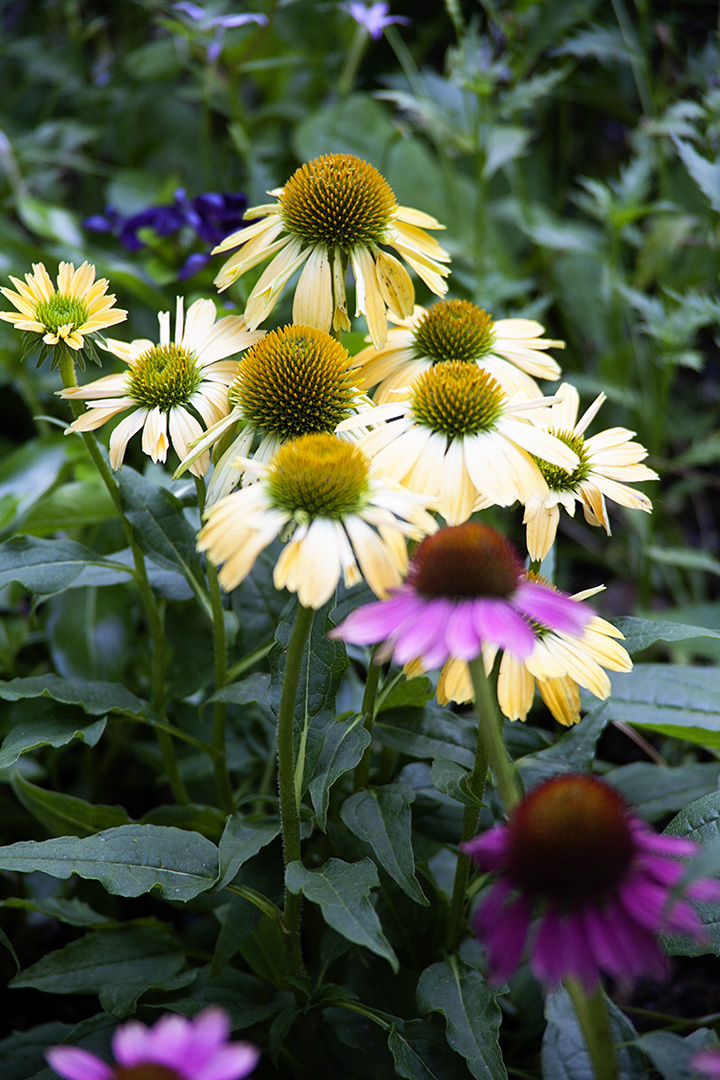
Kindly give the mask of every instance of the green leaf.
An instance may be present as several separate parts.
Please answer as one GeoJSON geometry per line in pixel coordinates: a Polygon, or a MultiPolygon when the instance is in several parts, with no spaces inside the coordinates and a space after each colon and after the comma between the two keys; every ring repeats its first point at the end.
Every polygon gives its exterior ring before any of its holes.
{"type": "MultiPolygon", "coordinates": [[[[242,942],[254,932],[261,916],[259,909],[242,896],[233,894],[229,903],[224,908],[221,927],[217,938],[211,966],[211,974],[216,975],[222,971],[228,962],[238,951],[242,942]]],[[[220,917],[220,910],[215,913],[220,917]]]]}
{"type": "Polygon", "coordinates": [[[204,574],[196,546],[196,531],[185,516],[182,503],[164,487],[158,486],[129,467],[125,465],[117,476],[124,510],[133,527],[142,550],[160,567],[180,572],[206,610],[208,605],[204,586],[204,574]]]}
{"type": "Polygon", "coordinates": [[[713,210],[720,213],[720,159],[712,162],[703,157],[687,142],[675,137],[674,143],[678,153],[689,175],[709,202],[713,210]]]}
{"type": "Polygon", "coordinates": [[[645,649],[659,641],[672,642],[703,637],[720,638],[720,632],[706,627],[685,625],[673,622],[627,616],[613,618],[612,622],[624,635],[623,647],[631,654],[645,649]]]}
{"type": "MultiPolygon", "coordinates": [[[[595,1080],[595,1075],[570,996],[563,987],[547,995],[545,1006],[547,1023],[541,1049],[542,1080],[595,1080]]],[[[643,1054],[633,1044],[637,1034],[631,1022],[614,1003],[603,994],[609,1014],[611,1032],[615,1046],[619,1080],[648,1080],[648,1073],[643,1054]]]]}
{"type": "MultiPolygon", "coordinates": [[[[0,465],[0,499],[13,507],[12,519],[17,527],[18,520],[25,518],[35,504],[57,480],[59,473],[66,461],[67,442],[62,435],[53,434],[48,437],[30,440],[11,452],[3,455],[0,465]]],[[[10,525],[9,521],[3,523],[4,528],[10,525]]]]}
{"type": "Polygon", "coordinates": [[[693,570],[720,576],[720,562],[707,553],[693,548],[684,548],[649,546],[646,550],[646,554],[658,562],[689,570],[693,570]]]}
{"type": "Polygon", "coordinates": [[[470,784],[470,773],[466,768],[447,758],[440,756],[433,760],[431,768],[431,781],[434,788],[439,792],[448,796],[465,806],[481,807],[487,805],[472,792],[470,784]]]}
{"type": "Polygon", "coordinates": [[[40,870],[53,877],[65,879],[75,872],[81,877],[100,881],[109,892],[119,896],[134,897],[153,890],[166,900],[186,901],[211,888],[217,878],[218,851],[214,844],[197,834],[170,827],[147,825],[123,825],[86,838],[62,837],[41,842],[25,841],[0,848],[0,868],[13,872],[28,873],[40,870]]]}
{"type": "Polygon", "coordinates": [[[443,756],[469,769],[473,767],[476,736],[473,721],[437,707],[428,706],[424,709],[407,707],[385,710],[378,716],[373,729],[373,737],[382,744],[398,750],[410,756],[432,760],[439,756],[443,756]]]}
{"type": "MultiPolygon", "coordinates": [[[[707,851],[715,848],[715,855],[720,841],[720,791],[714,791],[682,809],[664,830],[666,834],[690,839],[707,851]]],[[[716,955],[720,955],[720,902],[697,905],[703,925],[708,936],[711,949],[716,955]]],[[[663,937],[663,943],[666,950],[671,955],[694,956],[702,955],[708,952],[708,944],[668,935],[663,937]]],[[[703,851],[697,858],[703,859],[703,851]]]]}
{"type": "Polygon", "coordinates": [[[0,906],[7,908],[29,911],[57,920],[65,925],[92,929],[115,925],[114,920],[96,912],[87,904],[75,898],[69,899],[50,896],[45,898],[24,899],[19,897],[12,897],[0,902],[0,906]]]}
{"type": "Polygon", "coordinates": [[[331,724],[324,729],[324,741],[315,765],[313,777],[308,787],[320,828],[325,832],[330,789],[337,779],[358,765],[371,741],[371,736],[362,723],[362,714],[357,714],[347,720],[331,724]]]}
{"type": "Polygon", "coordinates": [[[103,558],[82,545],[69,540],[43,539],[27,536],[18,536],[0,544],[0,588],[16,581],[36,596],[44,597],[56,594],[71,586],[88,566],[100,566],[110,571],[113,583],[127,580],[130,573],[111,561],[103,558]]]}
{"type": "Polygon", "coordinates": [[[696,763],[675,767],[664,767],[648,762],[636,762],[613,769],[605,775],[604,779],[621,793],[637,814],[651,822],[667,818],[670,813],[676,814],[690,803],[699,799],[703,796],[717,790],[720,777],[720,763],[696,763]]]}
{"type": "Polygon", "coordinates": [[[584,717],[580,723],[564,731],[552,746],[537,752],[520,757],[517,762],[525,787],[529,789],[546,779],[565,773],[590,772],[597,742],[609,721],[606,702],[601,702],[593,711],[584,717]]]}
{"type": "Polygon", "coordinates": [[[210,973],[210,968],[199,969],[193,983],[186,991],[174,995],[166,1001],[153,1001],[153,1007],[165,1009],[171,1007],[173,1011],[188,1016],[193,1016],[202,1009],[209,1006],[222,1007],[229,1015],[233,1030],[240,1030],[254,1025],[276,1014],[293,999],[288,992],[278,994],[266,983],[252,974],[228,968],[216,975],[210,973]]]}
{"type": "Polygon", "coordinates": [[[222,888],[234,878],[243,864],[254,856],[265,846],[274,840],[280,834],[280,824],[277,818],[244,821],[234,816],[229,818],[219,844],[219,877],[217,888],[222,888]]]}
{"type": "Polygon", "coordinates": [[[14,948],[10,940],[0,926],[0,943],[10,954],[15,964],[17,972],[20,972],[21,965],[14,948]]]}
{"type": "Polygon", "coordinates": [[[478,1080],[506,1080],[507,1075],[498,1039],[502,1015],[493,993],[478,970],[468,966],[456,955],[433,965],[421,973],[417,991],[418,1006],[424,1012],[438,1011],[444,1015],[447,1027],[447,1041],[451,1048],[464,1057],[473,1076],[478,1080]]]}
{"type": "Polygon", "coordinates": [[[17,798],[33,817],[46,827],[53,835],[63,837],[67,834],[78,837],[90,836],[102,830],[128,824],[130,820],[125,810],[119,806],[95,805],[75,796],[38,787],[32,784],[16,771],[11,779],[12,788],[17,798]]]}
{"type": "Polygon", "coordinates": [[[82,527],[101,524],[116,517],[115,506],[104,484],[99,479],[90,481],[76,481],[65,484],[39,499],[25,517],[20,532],[40,536],[75,527],[82,527]]]}
{"type": "Polygon", "coordinates": [[[388,1034],[388,1047],[392,1054],[397,1075],[408,1080],[467,1080],[469,1075],[461,1059],[451,1052],[444,1043],[434,1025],[422,1020],[404,1021],[397,1020],[391,1027],[388,1034]]]}
{"type": "Polygon", "coordinates": [[[367,858],[352,864],[334,858],[329,860],[319,870],[307,870],[300,861],[289,864],[286,873],[286,886],[291,893],[302,893],[309,900],[320,906],[325,921],[343,937],[370,950],[389,961],[394,971],[399,971],[399,965],[394,952],[384,934],[370,897],[370,890],[380,884],[373,861],[367,858]]]}
{"type": "Polygon", "coordinates": [[[350,796],[342,805],[340,815],[346,826],[357,836],[370,845],[378,863],[411,899],[424,906],[429,904],[415,875],[415,862],[411,839],[412,827],[410,806],[415,797],[414,792],[404,784],[399,783],[377,788],[370,788],[350,796]]]}
{"type": "Polygon", "coordinates": [[[78,226],[76,215],[70,213],[66,208],[23,195],[16,200],[17,214],[28,230],[45,240],[53,241],[77,251],[82,251],[85,240],[78,226]]]}
{"type": "Polygon", "coordinates": [[[72,707],[49,707],[36,717],[20,723],[10,729],[0,748],[0,768],[6,768],[14,764],[21,755],[42,746],[62,747],[75,740],[79,740],[89,746],[96,746],[106,727],[106,718],[89,722],[82,713],[72,707]]]}
{"type": "Polygon", "coordinates": [[[638,1037],[634,1042],[649,1058],[655,1068],[665,1080],[698,1080],[699,1073],[690,1065],[691,1058],[702,1049],[717,1046],[717,1036],[707,1028],[700,1028],[684,1038],[670,1031],[653,1031],[638,1037]]]}
{"type": "Polygon", "coordinates": [[[131,649],[135,648],[137,633],[135,613],[129,603],[127,589],[120,587],[99,589],[90,587],[69,589],[47,601],[47,640],[54,669],[62,676],[68,678],[117,680],[122,682],[129,665],[131,649]]]}
{"type": "MultiPolygon", "coordinates": [[[[49,1046],[63,1044],[66,1040],[69,1045],[79,1045],[75,1034],[78,1029],[70,1025],[53,1021],[22,1032],[16,1031],[6,1038],[0,1040],[0,1058],[3,1068],[3,1080],[57,1080],[57,1074],[53,1074],[46,1066],[45,1051],[49,1046]]],[[[110,1031],[116,1026],[116,1020],[103,1013],[100,1019],[105,1026],[108,1038],[101,1046],[98,1041],[92,1046],[85,1046],[90,1051],[102,1052],[108,1049],[110,1031]]],[[[85,1026],[92,1021],[84,1021],[85,1026]]]]}
{"type": "Polygon", "coordinates": [[[176,977],[185,965],[185,956],[179,941],[170,934],[163,934],[156,928],[126,926],[114,930],[91,932],[61,949],[49,954],[14,978],[10,984],[13,988],[35,989],[45,993],[62,994],[97,994],[103,1007],[115,1016],[123,1018],[133,1013],[139,997],[150,988],[168,988],[176,984],[176,977]]]}
{"type": "Polygon", "coordinates": [[[47,674],[42,676],[14,679],[7,682],[0,682],[0,699],[12,701],[45,697],[64,704],[78,706],[91,715],[101,715],[111,712],[121,712],[133,715],[143,715],[146,708],[142,701],[119,683],[78,679],[64,679],[54,674],[47,674]]]}
{"type": "Polygon", "coordinates": [[[606,704],[608,719],[621,721],[640,727],[645,727],[669,736],[720,749],[720,670],[716,668],[685,665],[661,664],[637,664],[631,672],[611,675],[612,695],[606,704]]]}

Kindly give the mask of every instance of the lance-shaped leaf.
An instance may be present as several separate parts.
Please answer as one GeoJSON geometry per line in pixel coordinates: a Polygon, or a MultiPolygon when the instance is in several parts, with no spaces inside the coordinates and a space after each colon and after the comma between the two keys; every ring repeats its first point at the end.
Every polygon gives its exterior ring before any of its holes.
{"type": "Polygon", "coordinates": [[[449,1050],[436,1026],[425,1020],[402,1021],[396,1019],[388,1032],[388,1045],[394,1060],[396,1075],[411,1080],[469,1080],[469,1074],[461,1058],[449,1050]]]}
{"type": "Polygon", "coordinates": [[[11,728],[0,748],[0,768],[7,768],[15,763],[21,755],[42,746],[62,747],[76,739],[90,746],[95,746],[104,732],[106,724],[105,718],[93,721],[87,720],[83,714],[72,708],[60,707],[51,707],[36,717],[22,722],[11,728]]]}
{"type": "Polygon", "coordinates": [[[330,789],[337,779],[358,765],[371,741],[371,736],[362,723],[362,716],[357,714],[345,721],[332,723],[324,727],[324,742],[315,766],[314,775],[308,789],[316,812],[320,828],[325,830],[326,826],[330,789]]]}
{"type": "Polygon", "coordinates": [[[292,862],[286,870],[286,886],[291,893],[302,893],[309,900],[319,905],[326,922],[342,936],[355,943],[366,947],[389,962],[396,972],[399,968],[397,957],[384,934],[370,897],[370,890],[379,885],[377,870],[372,861],[367,858],[352,864],[333,858],[316,870],[307,870],[300,861],[292,862]]]}
{"type": "Polygon", "coordinates": [[[18,536],[0,544],[0,589],[13,582],[17,582],[36,596],[48,596],[58,593],[71,586],[88,567],[94,566],[103,568],[109,576],[109,583],[121,582],[128,579],[131,570],[95,553],[81,544],[69,540],[45,539],[28,536],[18,536]]]}
{"type": "Polygon", "coordinates": [[[199,834],[171,827],[147,825],[122,825],[85,838],[62,837],[45,841],[23,841],[0,848],[0,869],[24,873],[41,871],[53,877],[64,879],[75,873],[81,877],[100,881],[109,892],[119,896],[134,897],[155,889],[164,899],[186,901],[211,888],[216,880],[218,871],[218,851],[215,845],[199,834]]]}
{"type": "Polygon", "coordinates": [[[222,887],[233,879],[242,865],[278,836],[280,829],[280,824],[277,818],[253,820],[245,822],[235,816],[229,818],[219,844],[219,872],[218,889],[222,887]]]}
{"type": "MultiPolygon", "coordinates": [[[[595,1074],[573,1004],[566,989],[561,988],[546,997],[545,1012],[547,1023],[541,1049],[542,1080],[594,1080],[595,1074]]],[[[632,1043],[637,1034],[631,1022],[619,1008],[603,994],[615,1049],[618,1073],[622,1080],[648,1080],[648,1072],[644,1056],[632,1043]]]]}
{"type": "Polygon", "coordinates": [[[612,694],[606,705],[608,718],[651,729],[667,735],[720,749],[720,668],[665,664],[638,664],[629,673],[617,673],[612,676],[612,694]]]}
{"type": "Polygon", "coordinates": [[[429,903],[423,892],[415,875],[415,863],[411,840],[411,815],[410,806],[415,797],[414,792],[404,784],[393,784],[378,788],[372,788],[352,794],[342,805],[340,815],[343,821],[354,834],[370,845],[379,864],[413,900],[425,906],[429,903]]]}
{"type": "Polygon", "coordinates": [[[15,701],[43,697],[65,704],[78,706],[91,715],[102,715],[114,711],[139,715],[144,713],[146,708],[142,701],[119,683],[78,679],[64,679],[54,674],[14,679],[7,682],[0,682],[0,699],[15,701]]]}
{"type": "Polygon", "coordinates": [[[507,1074],[498,1040],[501,1014],[496,998],[479,971],[466,965],[458,956],[454,955],[443,961],[434,964],[423,972],[418,983],[417,998],[420,1009],[425,1012],[440,1011],[446,1019],[448,1044],[467,1061],[469,1069],[476,1080],[506,1080],[507,1074]]]}
{"type": "Polygon", "coordinates": [[[18,770],[11,776],[11,786],[18,800],[32,816],[52,834],[58,837],[64,837],[68,834],[77,837],[91,836],[103,830],[129,824],[131,820],[122,806],[99,805],[90,803],[78,797],[37,786],[25,779],[18,770]]]}

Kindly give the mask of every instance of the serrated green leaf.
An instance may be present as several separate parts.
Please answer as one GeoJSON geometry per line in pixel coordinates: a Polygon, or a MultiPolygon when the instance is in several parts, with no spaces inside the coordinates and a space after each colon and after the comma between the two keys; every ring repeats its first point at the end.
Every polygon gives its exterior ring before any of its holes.
{"type": "Polygon", "coordinates": [[[280,824],[277,818],[244,821],[234,816],[229,818],[219,844],[219,878],[216,888],[222,888],[234,878],[243,864],[258,853],[262,848],[273,841],[280,834],[280,824]]]}
{"type": "Polygon", "coordinates": [[[15,679],[5,682],[0,682],[0,699],[12,701],[45,697],[67,705],[77,705],[90,715],[100,715],[112,712],[122,712],[134,715],[143,715],[146,708],[142,701],[119,683],[78,679],[64,679],[54,674],[47,674],[42,676],[15,679]]]}
{"type": "Polygon", "coordinates": [[[358,765],[371,741],[371,736],[362,723],[362,716],[358,714],[342,722],[336,722],[325,727],[323,745],[315,765],[313,777],[308,787],[320,828],[325,832],[330,790],[335,781],[358,765]]]}
{"type": "Polygon", "coordinates": [[[720,213],[720,160],[711,162],[698,153],[691,144],[675,137],[674,142],[679,156],[692,179],[709,202],[713,210],[720,213]]]}
{"type": "Polygon", "coordinates": [[[395,972],[400,968],[394,952],[384,934],[370,897],[371,890],[380,884],[375,866],[369,858],[350,864],[334,858],[329,860],[319,870],[308,870],[299,862],[293,862],[286,869],[286,886],[291,893],[301,893],[309,900],[320,906],[325,921],[343,937],[368,949],[387,960],[395,972]]]}
{"type": "Polygon", "coordinates": [[[75,796],[38,787],[31,783],[16,771],[11,778],[11,785],[16,796],[28,812],[55,836],[62,837],[68,834],[77,837],[87,837],[102,830],[128,824],[130,820],[125,810],[119,806],[95,805],[75,796]]]}
{"type": "Polygon", "coordinates": [[[197,834],[170,827],[147,825],[123,825],[86,838],[64,837],[38,842],[30,841],[20,842],[0,848],[0,868],[13,872],[28,873],[41,870],[53,877],[64,879],[75,873],[81,877],[100,881],[109,892],[121,896],[134,897],[153,890],[167,900],[186,901],[211,888],[217,878],[218,851],[214,844],[197,834]]]}
{"type": "Polygon", "coordinates": [[[108,931],[93,931],[61,949],[49,954],[14,978],[9,984],[15,988],[28,988],[55,994],[97,994],[104,1008],[115,1016],[123,1018],[132,1013],[141,994],[151,988],[169,988],[176,984],[176,978],[185,964],[185,957],[180,943],[172,935],[160,933],[158,929],[126,926],[108,931]]]}
{"type": "Polygon", "coordinates": [[[720,763],[696,763],[675,767],[661,767],[651,762],[635,762],[613,769],[604,776],[605,781],[620,791],[635,812],[650,823],[665,818],[671,813],[676,814],[690,803],[716,790],[720,776],[720,763]]]}
{"type": "Polygon", "coordinates": [[[129,571],[98,555],[82,545],[69,540],[45,539],[28,536],[17,536],[0,545],[0,588],[16,581],[33,594],[44,597],[56,594],[71,586],[88,566],[100,567],[111,573],[113,582],[128,580],[129,571]]]}
{"type": "Polygon", "coordinates": [[[700,1028],[684,1038],[672,1032],[666,1031],[654,1031],[642,1035],[635,1040],[635,1044],[645,1053],[664,1080],[698,1080],[699,1073],[690,1064],[691,1058],[700,1050],[718,1045],[715,1033],[706,1028],[700,1028]]]}
{"type": "Polygon", "coordinates": [[[411,837],[412,827],[410,806],[415,797],[414,792],[404,784],[397,783],[379,788],[370,788],[356,793],[345,800],[340,811],[341,819],[354,834],[369,844],[379,864],[411,899],[424,906],[429,904],[415,875],[415,863],[411,837]]]}
{"type": "MultiPolygon", "coordinates": [[[[541,1060],[543,1080],[595,1080],[595,1072],[591,1063],[573,1004],[568,993],[563,987],[547,995],[545,1006],[547,1025],[542,1043],[541,1060]]],[[[643,1054],[632,1044],[638,1035],[631,1022],[614,1003],[603,994],[608,1011],[612,1036],[615,1044],[619,1080],[648,1080],[648,1072],[643,1054]]]]}
{"type": "Polygon", "coordinates": [[[611,675],[612,694],[606,705],[608,718],[647,728],[677,738],[720,749],[720,672],[717,668],[686,665],[660,664],[636,664],[631,672],[611,675]]]}
{"type": "MultiPolygon", "coordinates": [[[[720,791],[714,791],[687,806],[670,822],[665,831],[668,835],[678,836],[692,840],[715,858],[720,840],[720,791]]],[[[708,936],[710,948],[716,955],[720,955],[720,902],[697,904],[703,925],[708,936]]],[[[672,955],[697,956],[708,952],[708,943],[668,935],[663,937],[663,943],[667,952],[672,955]]]]}
{"type": "Polygon", "coordinates": [[[468,1080],[469,1074],[461,1058],[452,1053],[444,1043],[434,1025],[422,1020],[404,1021],[396,1020],[388,1032],[388,1047],[392,1054],[397,1075],[410,1080],[468,1080]]]}
{"type": "Polygon", "coordinates": [[[478,970],[468,966],[456,955],[433,965],[421,973],[417,991],[418,1007],[425,1012],[439,1011],[444,1015],[447,1027],[447,1040],[451,1048],[464,1057],[473,1076],[478,1080],[506,1080],[507,1075],[498,1039],[502,1015],[494,994],[478,970]]]}
{"type": "Polygon", "coordinates": [[[674,622],[626,616],[613,618],[612,623],[624,634],[623,647],[631,654],[645,649],[659,641],[673,642],[702,637],[720,638],[720,632],[706,627],[685,625],[674,622]]]}
{"type": "Polygon", "coordinates": [[[196,532],[185,516],[182,503],[166,488],[158,486],[126,465],[117,476],[124,510],[134,529],[141,548],[160,567],[181,573],[206,610],[209,606],[204,587],[204,575],[199,555],[196,550],[196,532]]]}
{"type": "Polygon", "coordinates": [[[6,768],[14,764],[21,755],[42,746],[62,747],[76,739],[90,746],[96,746],[106,727],[106,718],[89,722],[82,713],[73,708],[60,706],[47,709],[38,716],[23,722],[10,729],[0,748],[0,768],[6,768]]]}
{"type": "Polygon", "coordinates": [[[466,768],[447,758],[440,756],[433,760],[431,768],[431,781],[434,788],[439,792],[450,797],[465,806],[480,807],[485,805],[484,801],[476,796],[471,789],[470,782],[471,773],[466,768]]]}

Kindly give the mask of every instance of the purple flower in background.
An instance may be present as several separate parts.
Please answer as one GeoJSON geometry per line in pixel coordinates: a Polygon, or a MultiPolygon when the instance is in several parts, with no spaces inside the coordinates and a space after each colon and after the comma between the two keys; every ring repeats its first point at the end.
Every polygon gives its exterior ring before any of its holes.
{"type": "Polygon", "coordinates": [[[411,20],[401,16],[389,16],[389,4],[381,1],[368,4],[354,0],[344,8],[357,23],[365,28],[374,40],[380,39],[386,26],[393,24],[409,25],[411,20]]]}
{"type": "MultiPolygon", "coordinates": [[[[614,977],[634,979],[644,975],[663,979],[668,965],[657,941],[658,933],[671,933],[702,941],[705,935],[698,915],[685,898],[672,895],[686,871],[679,858],[698,854],[698,845],[686,839],[657,834],[629,811],[619,794],[609,785],[588,775],[561,775],[539,785],[516,806],[506,824],[496,827],[461,845],[483,872],[499,874],[472,918],[474,932],[487,947],[487,962],[493,982],[502,982],[516,969],[529,938],[529,963],[535,975],[546,987],[554,987],[566,976],[576,977],[590,991],[597,985],[601,970],[614,977]]],[[[684,894],[701,902],[719,899],[720,885],[707,877],[689,884],[684,894]]]]}
{"type": "Polygon", "coordinates": [[[53,1070],[65,1080],[118,1080],[135,1076],[140,1080],[241,1080],[253,1070],[258,1061],[259,1051],[249,1043],[229,1042],[230,1026],[228,1015],[219,1008],[208,1008],[191,1020],[176,1014],[165,1015],[151,1028],[134,1020],[117,1028],[111,1041],[116,1066],[109,1065],[95,1055],[77,1047],[59,1046],[47,1050],[46,1058],[53,1070]]]}
{"type": "Polygon", "coordinates": [[[268,19],[264,14],[249,14],[212,15],[208,10],[194,3],[185,1],[172,4],[174,10],[183,14],[197,24],[197,31],[213,32],[213,36],[206,49],[207,60],[212,64],[219,58],[223,47],[225,30],[242,26],[251,23],[255,23],[262,26],[267,25],[268,19]]]}
{"type": "Polygon", "coordinates": [[[190,254],[178,273],[178,279],[183,280],[196,273],[210,261],[210,250],[233,231],[244,227],[243,214],[248,205],[244,193],[215,192],[202,194],[190,199],[184,189],[178,189],[171,204],[158,205],[128,216],[123,216],[112,206],[107,207],[104,214],[91,216],[83,222],[85,228],[92,231],[116,235],[127,250],[134,252],[147,246],[138,234],[141,229],[150,229],[159,237],[164,238],[175,235],[184,228],[190,228],[209,250],[190,254]]]}
{"type": "Polygon", "coordinates": [[[693,1056],[690,1061],[690,1065],[694,1069],[701,1075],[708,1078],[720,1078],[720,1046],[714,1046],[702,1050],[693,1056]]]}

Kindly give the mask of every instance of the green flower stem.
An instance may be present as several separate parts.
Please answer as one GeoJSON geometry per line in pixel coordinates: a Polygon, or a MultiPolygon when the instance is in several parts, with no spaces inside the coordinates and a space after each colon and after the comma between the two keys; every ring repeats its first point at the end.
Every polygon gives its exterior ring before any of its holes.
{"type": "MultiPolygon", "coordinates": [[[[278,759],[278,784],[285,870],[291,862],[301,860],[299,801],[296,796],[295,783],[294,725],[295,706],[304,651],[312,626],[314,611],[297,603],[294,626],[285,656],[285,668],[278,717],[277,753],[278,759]]],[[[299,976],[305,973],[301,950],[300,931],[302,900],[301,895],[290,893],[286,886],[283,918],[285,933],[286,970],[288,975],[299,976]]]]}
{"type": "Polygon", "coordinates": [[[615,1052],[604,995],[599,985],[593,993],[589,993],[578,979],[567,977],[564,982],[573,1003],[584,1038],[596,1080],[617,1080],[618,1076],[615,1052]]]}
{"type": "Polygon", "coordinates": [[[346,96],[352,89],[364,54],[370,39],[370,35],[366,28],[358,24],[355,30],[354,36],[347,54],[344,65],[337,84],[338,93],[340,97],[346,96]]]}
{"type": "MultiPolygon", "coordinates": [[[[381,670],[381,665],[373,663],[375,648],[366,674],[365,686],[361,708],[363,719],[363,726],[371,735],[375,717],[377,694],[381,670]]],[[[368,785],[371,750],[372,746],[368,745],[360,762],[355,769],[353,779],[353,789],[357,792],[368,785]]]]}
{"type": "MultiPolygon", "coordinates": [[[[212,614],[214,644],[215,682],[216,691],[222,689],[228,682],[227,643],[222,596],[216,567],[208,557],[205,563],[212,614]]],[[[227,767],[226,740],[226,703],[216,701],[213,706],[213,727],[212,731],[213,767],[220,804],[224,812],[231,814],[234,810],[234,800],[227,767]]],[[[195,477],[195,482],[201,520],[204,511],[206,490],[204,480],[200,477],[195,477]]]]}
{"type": "MultiPolygon", "coordinates": [[[[471,840],[476,834],[488,771],[489,756],[483,729],[485,725],[497,722],[492,712],[488,715],[482,708],[476,692],[477,738],[474,765],[468,780],[469,792],[478,803],[465,806],[461,838],[461,844],[471,840]]],[[[446,948],[449,953],[456,951],[459,945],[463,926],[467,886],[470,867],[470,857],[460,849],[457,860],[453,889],[448,916],[446,936],[446,948]]],[[[487,682],[483,666],[483,680],[487,682]]]]}
{"type": "Polygon", "coordinates": [[[479,733],[484,741],[493,778],[505,812],[509,813],[522,796],[522,789],[519,776],[507,752],[502,736],[502,721],[495,693],[486,675],[482,655],[469,662],[469,669],[475,693],[476,710],[479,720],[479,733]]]}
{"type": "MultiPolygon", "coordinates": [[[[152,642],[152,683],[151,704],[153,711],[164,718],[164,624],[161,611],[156,602],[149,582],[144,555],[135,538],[131,524],[124,513],[120,492],[108,464],[103,457],[93,432],[79,432],[106,488],[112,499],[132,554],[136,581],[145,610],[152,642]]],[[[188,806],[189,800],[185,786],[179,771],[172,738],[167,731],[155,726],[155,732],[166,773],[176,802],[188,806]]],[[[58,346],[60,375],[65,388],[72,388],[77,386],[73,356],[68,348],[58,346]]],[[[82,414],[82,407],[70,398],[70,407],[75,418],[82,414]]]]}

